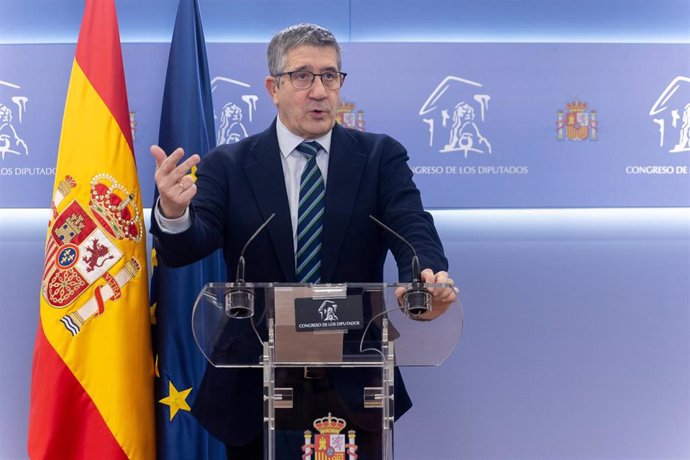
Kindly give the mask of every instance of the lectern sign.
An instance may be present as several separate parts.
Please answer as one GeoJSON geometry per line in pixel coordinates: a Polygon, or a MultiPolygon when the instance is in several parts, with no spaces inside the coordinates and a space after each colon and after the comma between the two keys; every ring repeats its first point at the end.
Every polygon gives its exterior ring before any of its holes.
{"type": "Polygon", "coordinates": [[[295,324],[297,331],[333,330],[352,329],[362,329],[364,326],[362,301],[361,296],[355,295],[351,295],[344,298],[328,299],[299,298],[295,299],[295,324]]]}

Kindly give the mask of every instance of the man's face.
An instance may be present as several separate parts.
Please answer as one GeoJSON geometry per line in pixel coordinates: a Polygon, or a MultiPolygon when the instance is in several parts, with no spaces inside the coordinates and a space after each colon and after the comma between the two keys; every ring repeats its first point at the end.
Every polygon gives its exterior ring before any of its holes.
{"type": "MultiPolygon", "coordinates": [[[[266,87],[276,106],[281,120],[292,133],[306,139],[314,139],[322,136],[332,129],[335,123],[337,110],[339,103],[339,90],[329,90],[324,87],[319,77],[315,77],[313,84],[308,89],[294,89],[288,75],[278,77],[266,77],[266,87]]],[[[338,71],[336,51],[331,47],[315,47],[306,45],[290,49],[287,54],[285,67],[281,72],[289,72],[303,70],[318,74],[328,71],[338,71]]]]}

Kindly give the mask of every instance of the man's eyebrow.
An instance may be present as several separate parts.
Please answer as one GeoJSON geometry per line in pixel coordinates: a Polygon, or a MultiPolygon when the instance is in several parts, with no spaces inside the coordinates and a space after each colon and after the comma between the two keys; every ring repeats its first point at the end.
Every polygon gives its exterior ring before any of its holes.
{"type": "MultiPolygon", "coordinates": [[[[330,71],[334,72],[338,72],[338,71],[337,67],[333,66],[325,66],[327,67],[322,67],[318,70],[321,72],[330,71]]],[[[307,65],[303,65],[289,72],[310,71],[311,73],[310,66],[307,65]]]]}

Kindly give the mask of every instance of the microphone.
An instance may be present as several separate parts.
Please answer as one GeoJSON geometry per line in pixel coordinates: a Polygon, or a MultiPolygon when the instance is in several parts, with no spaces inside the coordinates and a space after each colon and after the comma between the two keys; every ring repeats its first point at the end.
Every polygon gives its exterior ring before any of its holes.
{"type": "Polygon", "coordinates": [[[425,287],[421,277],[420,263],[414,247],[404,238],[392,229],[370,214],[369,217],[380,226],[406,244],[412,251],[413,255],[411,263],[413,280],[410,287],[406,289],[403,295],[403,310],[408,317],[415,318],[432,309],[431,302],[431,295],[427,288],[425,287]]]}
{"type": "Polygon", "coordinates": [[[241,251],[236,270],[236,278],[235,287],[229,289],[225,296],[225,310],[227,315],[232,318],[239,319],[243,319],[252,317],[254,313],[254,294],[253,289],[245,286],[244,274],[245,272],[245,264],[244,253],[249,245],[268,224],[275,216],[275,212],[269,216],[247,241],[241,251]]]}

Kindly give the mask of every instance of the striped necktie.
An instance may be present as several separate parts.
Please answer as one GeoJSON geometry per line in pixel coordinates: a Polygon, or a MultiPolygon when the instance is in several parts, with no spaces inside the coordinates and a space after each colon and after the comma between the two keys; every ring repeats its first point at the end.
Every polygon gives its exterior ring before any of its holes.
{"type": "Polygon", "coordinates": [[[322,174],[316,162],[316,155],[323,148],[317,141],[302,142],[295,148],[307,158],[307,163],[301,175],[298,211],[297,238],[296,267],[297,280],[301,283],[320,283],[320,268],[321,262],[320,255],[321,243],[322,221],[324,210],[324,204],[325,188],[322,174]]]}

